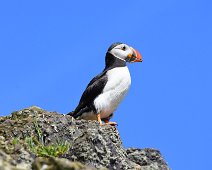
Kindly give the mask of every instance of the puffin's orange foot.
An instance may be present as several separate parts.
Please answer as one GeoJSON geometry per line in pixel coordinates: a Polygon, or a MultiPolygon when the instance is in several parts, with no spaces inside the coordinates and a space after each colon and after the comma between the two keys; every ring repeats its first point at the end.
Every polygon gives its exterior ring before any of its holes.
{"type": "Polygon", "coordinates": [[[116,122],[109,122],[109,120],[107,119],[102,120],[106,123],[104,125],[101,120],[100,114],[97,114],[97,120],[100,124],[100,126],[107,125],[115,126],[118,125],[116,122]]]}
{"type": "Polygon", "coordinates": [[[108,125],[106,124],[113,126],[119,125],[115,122],[108,122],[104,124],[108,125]]]}
{"type": "Polygon", "coordinates": [[[119,125],[115,122],[109,122],[109,120],[107,119],[102,120],[104,121],[107,126],[107,124],[113,126],[119,125]]]}
{"type": "Polygon", "coordinates": [[[97,114],[97,120],[100,124],[100,126],[103,126],[104,125],[101,120],[100,114],[97,114]]]}
{"type": "Polygon", "coordinates": [[[119,125],[115,122],[109,122],[104,124],[100,123],[100,126],[109,125],[114,126],[119,125]]]}

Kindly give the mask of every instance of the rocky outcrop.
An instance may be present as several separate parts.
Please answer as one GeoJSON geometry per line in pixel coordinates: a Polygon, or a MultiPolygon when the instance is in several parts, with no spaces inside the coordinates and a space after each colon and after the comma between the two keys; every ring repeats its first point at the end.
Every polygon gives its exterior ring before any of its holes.
{"type": "Polygon", "coordinates": [[[74,170],[110,169],[114,169],[149,170],[169,170],[169,168],[158,150],[152,149],[123,148],[122,143],[117,128],[109,125],[101,126],[96,121],[76,120],[68,115],[64,115],[54,112],[49,112],[36,107],[32,107],[15,112],[10,115],[5,117],[0,117],[0,170],[28,170],[32,169],[37,170],[41,169],[46,170],[55,170],[59,169],[74,170]]]}

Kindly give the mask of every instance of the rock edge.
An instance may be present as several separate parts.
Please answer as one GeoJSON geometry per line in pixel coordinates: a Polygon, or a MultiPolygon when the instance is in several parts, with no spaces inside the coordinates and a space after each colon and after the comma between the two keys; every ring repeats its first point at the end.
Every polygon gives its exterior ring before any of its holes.
{"type": "Polygon", "coordinates": [[[109,125],[103,126],[99,126],[98,122],[94,121],[78,120],[73,119],[70,115],[63,115],[56,112],[50,112],[35,106],[14,112],[10,115],[5,117],[0,117],[0,170],[29,170],[33,169],[35,170],[42,169],[55,170],[59,169],[74,170],[112,169],[151,170],[169,170],[169,167],[162,157],[160,151],[149,148],[144,149],[132,148],[125,149],[122,145],[122,142],[117,128],[109,125]],[[46,146],[54,143],[63,142],[68,142],[70,146],[69,150],[58,157],[39,157],[35,153],[31,152],[24,141],[28,137],[34,136],[40,142],[40,141],[36,127],[40,129],[43,136],[42,141],[46,146]]]}

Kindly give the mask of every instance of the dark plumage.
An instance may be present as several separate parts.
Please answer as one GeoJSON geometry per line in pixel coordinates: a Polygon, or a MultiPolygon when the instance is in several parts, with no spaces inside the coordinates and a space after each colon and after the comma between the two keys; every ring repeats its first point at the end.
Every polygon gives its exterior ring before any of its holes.
{"type": "Polygon", "coordinates": [[[109,121],[112,116],[114,111],[125,95],[129,88],[131,81],[129,72],[125,62],[136,62],[141,61],[141,57],[139,53],[131,47],[125,44],[119,42],[111,45],[108,49],[105,59],[105,66],[104,70],[90,81],[82,95],[78,105],[74,111],[69,113],[67,113],[75,118],[81,118],[85,119],[98,120],[102,126],[101,120],[108,124],[112,124],[115,125],[116,123],[109,121]]]}
{"type": "MultiPolygon", "coordinates": [[[[82,113],[86,112],[93,111],[96,113],[96,110],[93,104],[94,99],[100,94],[101,94],[106,84],[108,77],[107,79],[106,73],[107,71],[116,67],[122,67],[126,66],[126,62],[115,57],[111,54],[108,51],[106,54],[105,62],[106,64],[104,69],[100,74],[95,77],[90,81],[81,97],[81,98],[78,105],[75,110],[67,114],[72,116],[75,118],[79,117],[82,113]]],[[[115,47],[114,44],[113,47],[115,47]]]]}

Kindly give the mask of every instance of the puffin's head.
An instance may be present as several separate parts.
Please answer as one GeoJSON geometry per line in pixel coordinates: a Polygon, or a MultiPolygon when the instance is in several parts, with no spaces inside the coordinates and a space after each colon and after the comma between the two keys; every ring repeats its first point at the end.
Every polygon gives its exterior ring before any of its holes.
{"type": "Polygon", "coordinates": [[[108,48],[108,52],[114,56],[118,58],[127,62],[133,63],[134,62],[142,62],[142,57],[138,51],[131,47],[126,44],[118,42],[119,43],[114,43],[108,48]]]}

